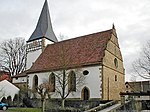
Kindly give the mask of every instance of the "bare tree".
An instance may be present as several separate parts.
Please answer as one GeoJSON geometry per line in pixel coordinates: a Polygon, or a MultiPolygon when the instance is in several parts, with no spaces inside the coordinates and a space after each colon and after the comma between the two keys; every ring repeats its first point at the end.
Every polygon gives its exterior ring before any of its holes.
{"type": "Polygon", "coordinates": [[[62,41],[68,38],[69,37],[63,34],[61,32],[58,37],[58,40],[59,38],[61,42],[62,41]]]}
{"type": "Polygon", "coordinates": [[[65,52],[67,52],[69,48],[64,45],[63,45],[58,49],[60,49],[60,53],[58,57],[56,57],[56,61],[57,59],[59,63],[61,67],[61,68],[59,72],[56,72],[54,73],[56,78],[56,85],[55,92],[59,94],[61,98],[61,107],[63,108],[65,107],[65,103],[64,105],[66,99],[69,95],[74,93],[74,92],[78,91],[78,90],[85,82],[84,83],[85,77],[81,72],[81,70],[77,68],[72,70],[73,69],[70,69],[73,59],[72,57],[68,57],[65,52]],[[75,86],[75,87],[72,86],[76,85],[75,86]],[[70,75],[71,77],[68,76],[70,75]],[[72,79],[72,84],[71,82],[72,79]]]}
{"type": "MultiPolygon", "coordinates": [[[[55,61],[59,66],[59,72],[56,72],[54,73],[56,78],[56,87],[55,92],[58,93],[61,98],[61,107],[64,108],[65,106],[65,101],[67,97],[71,94],[73,95],[74,93],[78,91],[81,86],[85,84],[85,76],[83,75],[79,66],[75,68],[74,67],[76,66],[73,66],[75,61],[74,61],[76,58],[77,60],[79,55],[73,55],[75,54],[68,55],[70,51],[70,46],[69,46],[66,44],[60,44],[62,45],[58,46],[57,53],[59,50],[59,52],[55,58],[56,61],[55,61]],[[72,77],[70,79],[70,75],[74,77],[72,77]],[[75,73],[70,73],[73,71],[75,73]],[[73,85],[76,85],[74,88],[73,85]],[[69,81],[72,80],[72,82],[69,81]],[[74,74],[76,75],[73,75],[74,74]]],[[[90,60],[93,56],[93,55],[99,46],[100,46],[101,38],[98,38],[93,40],[95,44],[92,45],[91,48],[92,49],[90,54],[86,54],[88,55],[88,59],[86,60],[90,60]]],[[[58,37],[62,40],[65,37],[67,37],[63,35],[61,35],[58,37]]]]}
{"type": "Polygon", "coordinates": [[[42,112],[45,112],[45,102],[46,98],[50,95],[50,90],[51,92],[52,87],[49,83],[45,82],[43,83],[37,87],[38,94],[40,95],[41,99],[42,112]]]}
{"type": "MultiPolygon", "coordinates": [[[[54,55],[52,61],[57,65],[56,67],[58,71],[51,71],[57,80],[51,82],[55,82],[56,84],[55,90],[52,92],[56,92],[61,98],[61,105],[63,109],[65,105],[66,104],[64,104],[67,97],[71,94],[73,95],[76,92],[80,89],[81,86],[85,84],[85,77],[82,73],[79,64],[77,65],[79,66],[73,66],[76,64],[74,60],[77,59],[78,59],[79,55],[74,55],[73,53],[77,51],[71,52],[73,54],[67,55],[69,54],[71,50],[69,44],[68,46],[67,42],[65,43],[60,43],[60,45],[56,47],[54,54],[52,53],[50,53],[54,55]],[[55,54],[57,50],[57,54],[55,56],[55,54]],[[74,86],[75,84],[75,88],[74,86]]],[[[88,59],[86,60],[89,60],[94,57],[93,56],[96,49],[98,52],[98,47],[101,46],[100,41],[101,43],[101,38],[96,38],[98,39],[93,39],[93,40],[95,44],[94,44],[90,47],[91,51],[89,54],[87,54],[88,59]]],[[[43,89],[41,89],[41,93],[42,93],[43,89]]],[[[41,97],[45,96],[42,94],[41,94],[42,96],[41,97]]],[[[104,40],[102,41],[106,41],[108,40],[104,40]]],[[[52,88],[54,88],[53,86],[52,88]]]]}
{"type": "Polygon", "coordinates": [[[0,46],[0,61],[1,61],[0,65],[1,69],[3,69],[5,71],[9,72],[11,76],[13,76],[24,71],[25,70],[26,62],[26,48],[25,39],[21,38],[16,38],[14,39],[10,39],[2,42],[0,46]]]}
{"type": "Polygon", "coordinates": [[[63,109],[65,105],[64,102],[65,104],[65,100],[71,93],[73,96],[73,93],[78,91],[78,90],[84,83],[85,76],[84,78],[83,74],[82,76],[81,73],[77,70],[76,69],[74,73],[76,74],[75,79],[75,85],[76,85],[74,89],[73,85],[70,84],[70,87],[69,84],[70,82],[69,77],[69,73],[71,73],[70,70],[64,69],[63,69],[59,72],[61,73],[56,73],[55,76],[57,77],[56,84],[57,86],[55,91],[61,96],[61,103],[62,101],[61,106],[63,109]]]}
{"type": "Polygon", "coordinates": [[[132,65],[133,65],[133,68],[138,75],[145,79],[150,79],[150,41],[145,45],[147,46],[144,46],[141,53],[140,52],[140,57],[134,61],[132,65]]]}

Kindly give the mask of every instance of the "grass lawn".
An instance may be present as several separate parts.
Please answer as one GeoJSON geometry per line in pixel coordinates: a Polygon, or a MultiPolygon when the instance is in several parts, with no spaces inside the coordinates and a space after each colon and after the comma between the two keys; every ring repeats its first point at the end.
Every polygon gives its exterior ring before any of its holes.
{"type": "Polygon", "coordinates": [[[37,108],[9,108],[8,111],[11,112],[41,112],[41,109],[37,108]]]}

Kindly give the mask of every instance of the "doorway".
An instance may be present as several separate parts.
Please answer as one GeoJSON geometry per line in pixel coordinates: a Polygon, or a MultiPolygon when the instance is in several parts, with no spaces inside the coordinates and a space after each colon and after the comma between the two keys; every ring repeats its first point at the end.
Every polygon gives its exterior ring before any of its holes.
{"type": "Polygon", "coordinates": [[[90,92],[88,88],[86,87],[85,86],[82,90],[82,99],[85,100],[89,100],[90,96],[90,92]]]}

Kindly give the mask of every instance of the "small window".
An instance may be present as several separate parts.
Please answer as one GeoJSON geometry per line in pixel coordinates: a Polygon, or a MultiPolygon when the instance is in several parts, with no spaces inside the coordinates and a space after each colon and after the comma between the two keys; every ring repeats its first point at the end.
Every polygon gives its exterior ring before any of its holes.
{"type": "Polygon", "coordinates": [[[117,81],[117,75],[115,75],[115,81],[117,81]]]}
{"type": "Polygon", "coordinates": [[[118,68],[118,61],[115,57],[114,61],[115,67],[118,68]]]}
{"type": "Polygon", "coordinates": [[[89,71],[85,70],[83,71],[83,75],[88,75],[89,73],[89,71]]]}

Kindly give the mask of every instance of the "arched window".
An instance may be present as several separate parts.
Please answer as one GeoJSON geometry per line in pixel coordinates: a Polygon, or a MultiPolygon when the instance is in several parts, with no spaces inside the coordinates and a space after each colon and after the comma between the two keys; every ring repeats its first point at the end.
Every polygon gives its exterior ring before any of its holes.
{"type": "Polygon", "coordinates": [[[51,86],[51,90],[49,91],[54,92],[55,92],[55,74],[53,73],[51,73],[49,77],[49,83],[51,86]]]}
{"type": "Polygon", "coordinates": [[[33,78],[33,90],[36,91],[37,91],[38,87],[38,76],[36,74],[33,78]]]}
{"type": "Polygon", "coordinates": [[[115,57],[114,61],[115,67],[118,68],[118,61],[115,57]]]}
{"type": "Polygon", "coordinates": [[[89,100],[90,96],[90,91],[88,87],[84,87],[82,90],[82,94],[81,92],[82,96],[82,99],[85,100],[89,100]]]}
{"type": "Polygon", "coordinates": [[[76,91],[76,75],[74,71],[71,71],[68,76],[68,90],[69,92],[74,91],[76,91]]]}

